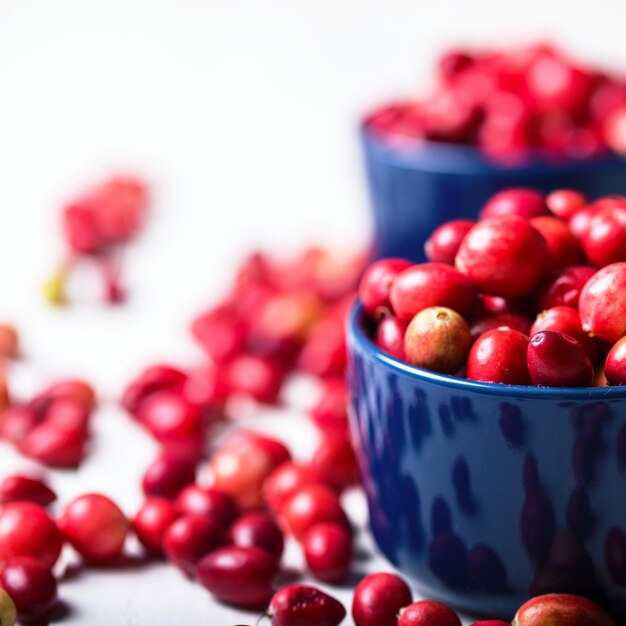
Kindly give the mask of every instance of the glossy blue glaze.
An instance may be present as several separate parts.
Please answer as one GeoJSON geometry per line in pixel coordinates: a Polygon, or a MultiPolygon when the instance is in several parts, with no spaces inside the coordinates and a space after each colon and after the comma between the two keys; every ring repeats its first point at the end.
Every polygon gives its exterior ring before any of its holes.
{"type": "Polygon", "coordinates": [[[626,388],[555,389],[479,383],[415,368],[381,352],[364,332],[363,308],[356,304],[348,323],[349,383],[351,394],[351,427],[367,497],[372,531],[381,550],[425,595],[473,612],[510,619],[516,610],[529,596],[552,591],[567,591],[587,595],[620,612],[626,607],[626,388]]]}
{"type": "Polygon", "coordinates": [[[513,162],[498,162],[489,159],[472,147],[422,142],[406,142],[401,146],[383,141],[363,127],[361,137],[375,227],[375,253],[378,258],[396,256],[418,261],[424,260],[423,244],[432,231],[443,222],[459,218],[475,218],[481,208],[492,194],[505,188],[524,186],[547,191],[565,187],[578,189],[593,198],[611,194],[626,194],[626,160],[611,153],[588,159],[556,159],[529,152],[524,159],[513,162]]]}

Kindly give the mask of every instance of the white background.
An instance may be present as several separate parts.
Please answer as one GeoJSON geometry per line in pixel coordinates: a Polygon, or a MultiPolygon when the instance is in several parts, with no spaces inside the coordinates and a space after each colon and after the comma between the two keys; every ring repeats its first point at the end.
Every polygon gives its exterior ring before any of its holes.
{"type": "MultiPolygon", "coordinates": [[[[79,473],[55,473],[51,478],[64,500],[87,490],[101,490],[117,499],[130,514],[140,503],[139,478],[155,449],[115,406],[114,400],[130,375],[157,358],[189,364],[201,358],[186,333],[188,320],[228,282],[235,263],[254,245],[286,252],[309,242],[359,246],[367,240],[368,222],[355,130],[359,113],[379,99],[411,92],[428,77],[433,58],[446,44],[523,41],[545,36],[556,39],[585,59],[626,68],[626,44],[622,2],[469,1],[261,0],[0,0],[0,318],[16,323],[23,335],[25,360],[10,373],[17,395],[28,395],[38,384],[55,377],[80,374],[94,381],[104,400],[96,419],[95,451],[79,473]],[[131,298],[126,306],[113,310],[98,305],[98,292],[83,288],[73,307],[58,312],[43,305],[39,286],[63,251],[56,227],[59,205],[84,185],[112,172],[131,170],[146,176],[154,188],[153,219],[126,259],[131,298]]],[[[173,568],[158,565],[146,571],[85,572],[62,585],[61,594],[71,608],[65,625],[210,625],[253,624],[257,617],[217,606],[202,589],[183,580],[173,568]]],[[[273,411],[254,420],[259,427],[286,431],[298,454],[307,453],[305,424],[293,410],[288,417],[273,411]]],[[[0,475],[30,466],[0,443],[0,475]]],[[[362,504],[356,496],[349,504],[355,519],[363,520],[362,504]]],[[[74,288],[91,282],[88,271],[74,288]]],[[[349,603],[349,589],[335,593],[349,603]]],[[[297,401],[307,403],[307,393],[296,393],[297,401]]]]}

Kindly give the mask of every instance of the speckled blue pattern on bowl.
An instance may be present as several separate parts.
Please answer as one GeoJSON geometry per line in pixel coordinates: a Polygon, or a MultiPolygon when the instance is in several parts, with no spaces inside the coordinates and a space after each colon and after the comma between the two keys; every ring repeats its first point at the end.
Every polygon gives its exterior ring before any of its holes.
{"type": "Polygon", "coordinates": [[[620,610],[626,606],[626,388],[553,389],[479,383],[418,369],[384,354],[367,338],[362,308],[357,303],[348,321],[349,383],[351,394],[351,430],[357,451],[369,507],[372,532],[382,552],[428,596],[474,612],[509,618],[529,596],[551,591],[568,591],[587,595],[620,610]]]}
{"type": "Polygon", "coordinates": [[[406,142],[402,145],[386,142],[362,126],[361,137],[374,220],[375,240],[375,255],[379,258],[391,256],[402,257],[418,261],[423,260],[423,243],[434,229],[443,222],[459,218],[475,218],[480,209],[493,194],[505,188],[524,186],[547,191],[565,187],[578,189],[592,198],[613,194],[626,194],[626,160],[610,153],[587,159],[548,158],[537,153],[528,153],[527,157],[514,163],[497,162],[484,156],[473,147],[423,142],[406,142]]]}

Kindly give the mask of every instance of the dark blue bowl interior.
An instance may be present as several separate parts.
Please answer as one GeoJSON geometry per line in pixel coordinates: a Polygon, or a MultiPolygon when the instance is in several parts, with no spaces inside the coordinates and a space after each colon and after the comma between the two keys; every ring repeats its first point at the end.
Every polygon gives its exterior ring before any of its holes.
{"type": "Polygon", "coordinates": [[[379,258],[393,256],[419,261],[424,260],[423,243],[437,226],[448,220],[462,218],[475,218],[482,207],[491,196],[502,189],[524,186],[546,191],[562,188],[575,188],[594,198],[614,194],[626,194],[626,160],[611,153],[585,159],[551,158],[536,152],[530,152],[514,162],[497,161],[488,158],[472,147],[422,142],[406,142],[401,145],[383,140],[363,126],[360,131],[375,226],[375,255],[379,258]]]}
{"type": "Polygon", "coordinates": [[[417,369],[381,352],[368,338],[362,308],[356,305],[348,322],[349,382],[351,393],[351,428],[369,507],[371,529],[381,550],[425,595],[477,613],[510,619],[518,607],[531,596],[554,591],[584,594],[620,613],[626,606],[626,392],[623,388],[555,389],[478,383],[417,369]]]}

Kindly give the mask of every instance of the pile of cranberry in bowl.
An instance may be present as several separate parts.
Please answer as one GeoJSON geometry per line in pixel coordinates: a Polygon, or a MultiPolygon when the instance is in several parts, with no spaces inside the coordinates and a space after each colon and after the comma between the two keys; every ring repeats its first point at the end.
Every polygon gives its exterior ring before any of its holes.
{"type": "Polygon", "coordinates": [[[363,273],[357,303],[348,322],[349,384],[351,392],[351,428],[369,508],[371,529],[380,549],[425,595],[468,610],[496,616],[510,615],[518,604],[540,593],[567,592],[587,596],[621,614],[626,607],[626,507],[621,496],[626,490],[626,399],[624,371],[626,323],[626,198],[607,197],[591,202],[577,191],[561,189],[547,194],[519,187],[499,193],[486,203],[477,221],[459,220],[440,225],[425,243],[427,262],[419,264],[396,258],[377,260],[363,273]]]}

